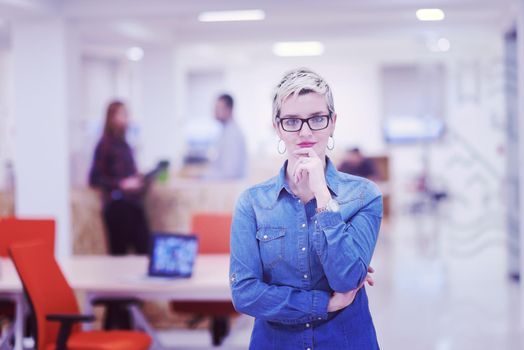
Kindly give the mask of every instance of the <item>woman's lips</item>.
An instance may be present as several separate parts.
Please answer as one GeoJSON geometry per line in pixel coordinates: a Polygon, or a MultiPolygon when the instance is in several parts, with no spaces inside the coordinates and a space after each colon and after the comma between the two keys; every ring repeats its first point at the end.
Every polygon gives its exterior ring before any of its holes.
{"type": "Polygon", "coordinates": [[[302,142],[304,143],[300,143],[297,145],[301,148],[305,148],[312,147],[316,144],[313,142],[302,142]]]}

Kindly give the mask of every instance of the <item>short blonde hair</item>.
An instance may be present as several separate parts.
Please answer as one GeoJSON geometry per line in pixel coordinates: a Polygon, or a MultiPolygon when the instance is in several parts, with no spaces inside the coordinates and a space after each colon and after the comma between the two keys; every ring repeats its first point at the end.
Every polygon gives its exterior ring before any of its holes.
{"type": "Polygon", "coordinates": [[[314,92],[324,96],[330,114],[334,114],[334,102],[331,90],[328,84],[321,76],[309,69],[305,68],[298,68],[285,74],[275,89],[273,100],[273,123],[275,123],[277,118],[280,116],[281,108],[283,103],[289,96],[294,95],[296,96],[314,92]]]}

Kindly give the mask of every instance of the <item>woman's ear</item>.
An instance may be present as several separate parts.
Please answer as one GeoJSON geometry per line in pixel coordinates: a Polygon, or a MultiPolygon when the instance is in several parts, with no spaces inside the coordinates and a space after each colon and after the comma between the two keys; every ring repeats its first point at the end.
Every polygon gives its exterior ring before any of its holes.
{"type": "Polygon", "coordinates": [[[332,115],[332,121],[333,125],[336,125],[337,115],[338,114],[334,113],[332,115]]]}
{"type": "Polygon", "coordinates": [[[331,116],[331,118],[330,125],[328,126],[331,131],[330,136],[333,136],[335,129],[337,117],[337,114],[335,113],[334,112],[331,116]]]}
{"type": "Polygon", "coordinates": [[[281,140],[282,138],[281,131],[279,125],[276,121],[273,121],[273,128],[274,128],[276,133],[281,140]]]}

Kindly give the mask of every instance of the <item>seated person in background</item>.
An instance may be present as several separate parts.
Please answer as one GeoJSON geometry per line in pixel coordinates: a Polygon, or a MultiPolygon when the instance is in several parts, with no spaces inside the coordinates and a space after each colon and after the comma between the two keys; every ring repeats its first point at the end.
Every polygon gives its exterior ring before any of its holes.
{"type": "Polygon", "coordinates": [[[203,177],[206,179],[220,180],[233,179],[240,179],[246,176],[246,147],[243,134],[238,125],[233,118],[233,111],[234,101],[231,95],[223,94],[218,97],[215,106],[215,119],[222,124],[222,129],[217,144],[217,156],[211,164],[208,173],[203,177]]]}
{"type": "Polygon", "coordinates": [[[364,157],[359,148],[354,148],[347,151],[343,160],[341,164],[339,165],[338,170],[342,172],[366,178],[371,180],[376,181],[380,180],[380,176],[372,159],[364,157]]]}
{"type": "Polygon", "coordinates": [[[138,174],[132,151],[126,140],[126,132],[129,120],[126,106],[121,101],[112,101],[107,108],[104,130],[103,134],[96,147],[93,161],[89,177],[89,182],[91,186],[101,189],[103,193],[103,217],[108,236],[109,254],[114,255],[122,255],[127,254],[130,247],[138,254],[148,254],[149,230],[143,204],[144,184],[143,177],[138,174]]]}

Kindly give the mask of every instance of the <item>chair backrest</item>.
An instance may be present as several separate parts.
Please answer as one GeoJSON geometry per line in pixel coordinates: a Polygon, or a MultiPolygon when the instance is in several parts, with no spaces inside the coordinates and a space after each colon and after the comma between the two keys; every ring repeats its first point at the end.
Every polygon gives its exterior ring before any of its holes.
{"type": "Polygon", "coordinates": [[[196,213],[192,216],[191,231],[199,237],[199,254],[229,254],[230,250],[230,234],[232,219],[232,215],[229,213],[196,213]]]}
{"type": "Polygon", "coordinates": [[[8,257],[8,247],[15,243],[28,242],[36,240],[49,242],[52,246],[52,251],[54,251],[55,233],[55,221],[51,219],[28,219],[6,218],[0,218],[0,257],[8,257]]]}
{"type": "MultiPolygon", "coordinates": [[[[11,245],[9,252],[19,275],[36,317],[37,341],[37,350],[43,350],[50,344],[55,344],[59,330],[59,323],[46,321],[46,316],[50,314],[79,314],[79,308],[73,290],[69,285],[53,255],[49,242],[38,242],[34,241],[29,243],[20,243],[11,245]]],[[[75,325],[72,332],[80,331],[80,325],[75,325]]]]}

